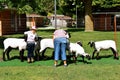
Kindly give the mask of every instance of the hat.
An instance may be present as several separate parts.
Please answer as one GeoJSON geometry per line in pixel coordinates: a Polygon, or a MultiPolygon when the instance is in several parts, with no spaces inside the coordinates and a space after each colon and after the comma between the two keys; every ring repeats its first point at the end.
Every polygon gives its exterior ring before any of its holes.
{"type": "Polygon", "coordinates": [[[36,30],[36,26],[32,26],[31,29],[36,30]]]}

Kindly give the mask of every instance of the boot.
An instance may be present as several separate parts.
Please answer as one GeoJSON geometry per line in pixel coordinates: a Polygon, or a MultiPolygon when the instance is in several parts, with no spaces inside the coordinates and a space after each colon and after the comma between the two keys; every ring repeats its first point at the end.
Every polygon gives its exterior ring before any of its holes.
{"type": "Polygon", "coordinates": [[[57,66],[57,61],[55,59],[54,64],[54,66],[57,67],[58,65],[57,66]]]}
{"type": "Polygon", "coordinates": [[[31,62],[34,62],[34,58],[31,58],[31,62]]]}
{"type": "Polygon", "coordinates": [[[30,58],[29,59],[28,57],[27,62],[30,63],[30,58]]]}
{"type": "Polygon", "coordinates": [[[65,59],[64,62],[64,66],[67,67],[67,63],[65,59]]]}

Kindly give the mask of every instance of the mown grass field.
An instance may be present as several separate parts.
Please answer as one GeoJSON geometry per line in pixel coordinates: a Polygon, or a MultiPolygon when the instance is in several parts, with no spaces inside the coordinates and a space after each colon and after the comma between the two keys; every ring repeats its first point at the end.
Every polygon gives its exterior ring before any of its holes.
{"type": "MultiPolygon", "coordinates": [[[[98,60],[90,60],[84,59],[89,63],[83,63],[81,57],[78,58],[77,65],[72,62],[69,62],[68,60],[68,67],[65,67],[62,65],[56,68],[53,66],[54,60],[50,58],[40,60],[30,64],[28,64],[26,60],[24,62],[20,62],[19,58],[19,53],[17,49],[11,51],[10,54],[11,60],[9,61],[3,61],[1,60],[2,58],[3,46],[2,42],[5,38],[10,37],[16,37],[20,38],[23,37],[23,34],[15,34],[13,35],[5,35],[7,36],[0,37],[0,76],[0,80],[120,80],[120,60],[115,60],[114,61],[112,52],[109,50],[105,51],[101,51],[99,57],[100,55],[100,59],[98,60]]],[[[71,34],[71,36],[70,41],[72,42],[81,41],[86,52],[87,52],[92,55],[93,49],[94,48],[90,48],[87,44],[88,42],[92,40],[93,41],[103,40],[110,39],[114,40],[114,32],[110,31],[99,31],[89,32],[85,32],[81,29],[68,29],[68,30],[71,34]]],[[[42,29],[39,29],[37,33],[38,33],[38,35],[43,37],[46,38],[52,38],[52,34],[54,30],[50,29],[46,30],[42,29]]],[[[117,40],[116,38],[117,44],[117,48],[119,55],[120,53],[120,32],[117,32],[117,40]]],[[[52,53],[52,49],[47,49],[46,53],[44,54],[49,57],[50,57],[52,53]]],[[[25,53],[25,57],[27,53],[27,51],[26,50],[25,53]]],[[[59,62],[60,64],[60,61],[59,62]]]]}

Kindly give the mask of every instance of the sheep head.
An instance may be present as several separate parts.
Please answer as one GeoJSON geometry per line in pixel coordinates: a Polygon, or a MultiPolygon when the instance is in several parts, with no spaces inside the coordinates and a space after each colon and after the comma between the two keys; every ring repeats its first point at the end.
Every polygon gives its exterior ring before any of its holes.
{"type": "Polygon", "coordinates": [[[77,41],[77,45],[78,44],[81,46],[83,46],[81,42],[79,41],[77,41]]]}
{"type": "Polygon", "coordinates": [[[90,47],[94,47],[95,43],[92,41],[88,42],[88,45],[90,45],[90,47]]]}
{"type": "Polygon", "coordinates": [[[38,36],[36,36],[35,39],[35,41],[41,41],[42,39],[42,37],[38,36]]]}
{"type": "Polygon", "coordinates": [[[86,55],[86,57],[89,61],[91,58],[91,56],[90,55],[86,55]]]}

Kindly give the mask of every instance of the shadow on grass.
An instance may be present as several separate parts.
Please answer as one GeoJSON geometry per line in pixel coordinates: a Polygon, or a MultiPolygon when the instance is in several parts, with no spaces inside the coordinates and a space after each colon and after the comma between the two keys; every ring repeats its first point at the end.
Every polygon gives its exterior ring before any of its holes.
{"type": "MultiPolygon", "coordinates": [[[[101,60],[103,58],[109,58],[114,56],[112,55],[104,55],[106,56],[102,55],[104,56],[100,56],[96,59],[98,60],[101,60]]],[[[97,58],[93,58],[95,59],[97,58]]]]}

